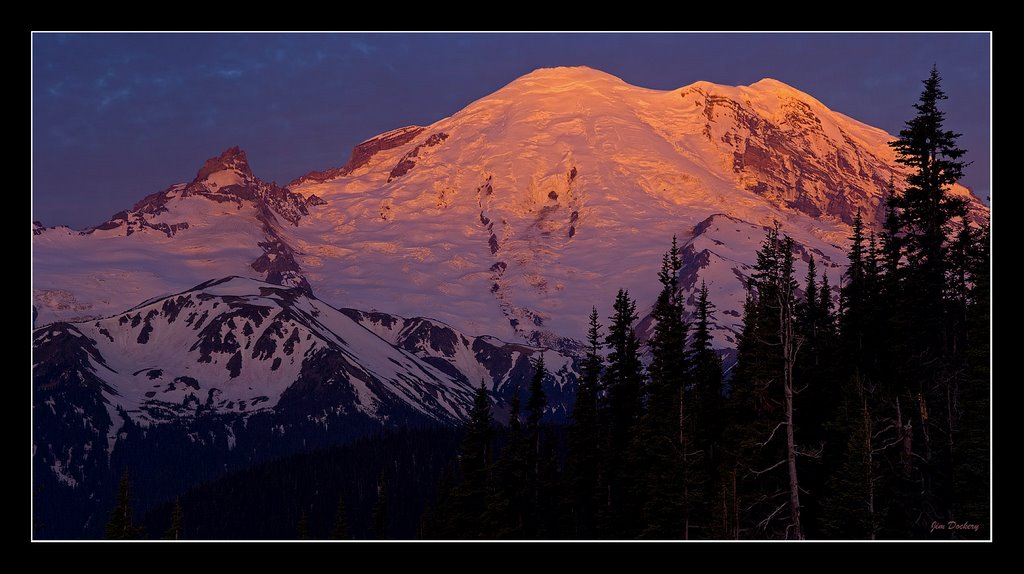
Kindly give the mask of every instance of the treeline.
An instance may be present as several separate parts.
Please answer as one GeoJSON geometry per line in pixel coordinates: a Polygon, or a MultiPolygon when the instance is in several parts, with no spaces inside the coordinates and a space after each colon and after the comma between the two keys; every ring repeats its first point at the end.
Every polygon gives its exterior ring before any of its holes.
{"type": "Polygon", "coordinates": [[[417,539],[426,502],[435,495],[438,482],[457,453],[463,433],[460,428],[422,427],[395,429],[346,444],[291,456],[236,472],[186,490],[179,496],[139,514],[140,522],[133,525],[125,518],[124,508],[135,502],[132,492],[124,493],[120,512],[114,512],[106,534],[106,538],[191,539],[318,539],[322,540],[417,539]]]}
{"type": "Polygon", "coordinates": [[[890,183],[883,229],[866,233],[859,211],[856,216],[837,310],[827,275],[818,275],[813,257],[801,282],[794,274],[794,242],[776,227],[768,231],[749,279],[736,367],[727,386],[711,344],[712,306],[702,283],[689,326],[677,280],[681,264],[675,238],[658,275],[662,289],[653,310],[654,332],[647,344],[651,361],[645,370],[636,331],[636,305],[625,290],[617,293],[607,334],[602,336],[597,310],[591,314],[587,353],[561,465],[550,430],[541,425],[543,362],[539,363],[522,420],[514,404],[507,446],[496,454],[486,391],[481,387],[453,477],[445,480],[433,510],[425,517],[422,534],[429,538],[609,538],[622,539],[985,538],[988,530],[989,438],[989,264],[987,227],[972,225],[966,200],[948,192],[964,168],[956,134],[942,129],[940,76],[934,69],[916,106],[918,113],[892,144],[900,162],[912,168],[902,194],[890,183]]]}
{"type": "Polygon", "coordinates": [[[703,284],[699,295],[692,337],[688,338],[679,279],[680,252],[674,241],[659,275],[663,288],[653,311],[658,322],[649,343],[652,359],[646,370],[641,360],[642,347],[634,328],[637,318],[635,302],[624,289],[619,291],[607,335],[603,335],[597,309],[591,312],[587,351],[564,450],[555,428],[540,424],[546,401],[541,383],[547,373],[541,356],[521,414],[518,396],[513,397],[507,442],[496,454],[488,392],[480,386],[456,465],[441,485],[435,505],[424,517],[422,536],[433,539],[472,538],[520,539],[603,538],[695,538],[711,536],[710,517],[716,513],[715,476],[724,404],[721,363],[710,345],[713,307],[703,284]]]}

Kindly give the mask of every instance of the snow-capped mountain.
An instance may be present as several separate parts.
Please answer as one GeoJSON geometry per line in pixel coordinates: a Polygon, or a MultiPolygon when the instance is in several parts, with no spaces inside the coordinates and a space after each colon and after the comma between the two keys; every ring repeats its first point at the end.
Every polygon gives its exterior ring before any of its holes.
{"type": "Polygon", "coordinates": [[[146,299],[181,291],[208,280],[231,274],[260,278],[279,284],[308,288],[283,231],[296,225],[320,200],[314,196],[303,197],[253,176],[244,152],[236,147],[206,161],[191,183],[175,185],[141,199],[131,209],[114,214],[108,221],[80,232],[66,227],[45,228],[37,222],[33,224],[33,273],[35,305],[42,322],[109,316],[146,299]]]}
{"type": "MultiPolygon", "coordinates": [[[[52,323],[34,331],[36,401],[56,414],[53,393],[75,388],[89,388],[107,412],[96,421],[118,421],[122,415],[143,426],[213,414],[249,414],[262,411],[299,411],[306,417],[357,416],[387,423],[397,409],[425,421],[448,423],[462,421],[471,407],[474,388],[484,383],[500,402],[523,389],[533,373],[532,363],[543,349],[487,337],[470,337],[440,322],[346,309],[339,311],[306,294],[302,287],[285,287],[246,278],[232,277],[204,283],[180,294],[149,301],[112,317],[79,323],[52,323]]],[[[577,372],[572,358],[550,351],[545,358],[551,373],[548,383],[556,392],[549,411],[565,415],[567,404],[557,396],[571,394],[577,372]]],[[[105,438],[112,448],[118,430],[114,424],[105,438]]]]}
{"type": "MultiPolygon", "coordinates": [[[[488,337],[471,337],[436,321],[333,308],[307,294],[303,287],[285,287],[238,276],[210,281],[182,293],[152,300],[110,317],[78,323],[56,322],[34,331],[34,455],[38,480],[51,482],[53,500],[62,500],[61,491],[87,497],[110,479],[118,458],[134,466],[142,450],[149,464],[162,468],[175,453],[185,452],[197,468],[181,474],[182,479],[200,479],[206,462],[224,459],[242,465],[317,444],[346,440],[390,426],[459,423],[469,414],[475,387],[485,383],[492,392],[499,420],[507,419],[507,402],[514,393],[524,393],[541,349],[488,337]]],[[[578,373],[574,359],[550,350],[544,355],[551,373],[546,382],[552,420],[565,420],[578,373]]]]}
{"type": "MultiPolygon", "coordinates": [[[[74,516],[88,525],[123,465],[146,460],[145,469],[168,473],[166,497],[205,477],[263,459],[372,432],[388,425],[452,423],[463,418],[481,381],[493,391],[499,420],[508,398],[525,388],[542,347],[551,376],[546,384],[551,416],[567,417],[586,320],[593,305],[606,317],[617,289],[628,288],[644,314],[658,295],[657,271],[674,235],[684,249],[681,282],[691,303],[703,280],[717,309],[713,344],[728,356],[741,326],[743,284],[768,227],[777,223],[796,243],[799,276],[812,256],[837,288],[845,266],[850,224],[858,209],[869,227],[878,227],[889,178],[900,184],[905,168],[895,163],[889,134],[830,110],[812,97],[770,78],[739,88],[700,82],[667,92],[640,88],[588,67],[537,70],[429,126],[402,127],[358,144],[345,165],[307,174],[283,187],[256,178],[240,149],[232,148],[206,162],[192,181],[154,193],[95,227],[80,231],[33,222],[34,475],[52,490],[39,504],[53,516],[74,516]]],[[[987,218],[987,208],[962,186],[952,191],[969,198],[975,217],[987,218]]],[[[642,316],[638,330],[649,333],[652,319],[642,316]]]]}
{"type": "MultiPolygon", "coordinates": [[[[701,82],[668,92],[639,88],[590,68],[538,69],[431,126],[399,128],[358,145],[345,166],[305,175],[284,189],[256,180],[237,149],[209,161],[192,183],[159,192],[83,235],[65,228],[34,229],[37,322],[115,314],[127,303],[174,292],[226,273],[309,287],[324,302],[409,316],[429,315],[467,333],[492,335],[571,350],[582,337],[590,306],[606,311],[618,287],[628,288],[644,309],[657,295],[656,270],[673,234],[685,245],[689,273],[708,282],[719,311],[715,345],[724,350],[733,345],[742,299],[741,281],[767,226],[779,222],[808,255],[815,254],[837,284],[844,265],[849,224],[858,209],[869,226],[880,222],[885,187],[893,175],[898,185],[903,172],[887,143],[891,135],[830,110],[807,94],[769,78],[740,88],[701,82]]],[[[983,215],[986,208],[974,198],[972,209],[983,215]]],[[[973,197],[959,185],[953,192],[973,197]]]]}

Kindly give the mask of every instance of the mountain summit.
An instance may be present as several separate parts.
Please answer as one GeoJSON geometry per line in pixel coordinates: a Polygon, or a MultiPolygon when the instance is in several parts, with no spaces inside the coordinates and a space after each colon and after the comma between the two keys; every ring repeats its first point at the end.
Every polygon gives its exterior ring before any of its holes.
{"type": "Polygon", "coordinates": [[[252,178],[253,174],[249,166],[245,152],[238,145],[227,149],[218,156],[207,160],[197,174],[195,181],[198,182],[206,179],[214,173],[229,171],[234,172],[245,178],[252,178]]]}

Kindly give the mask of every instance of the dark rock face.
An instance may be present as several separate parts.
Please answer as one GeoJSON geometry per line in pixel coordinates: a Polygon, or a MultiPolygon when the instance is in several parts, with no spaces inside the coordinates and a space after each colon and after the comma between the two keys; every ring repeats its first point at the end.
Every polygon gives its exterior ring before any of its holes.
{"type": "Polygon", "coordinates": [[[823,129],[821,121],[809,104],[795,98],[783,99],[783,116],[774,122],[748,111],[741,103],[726,97],[706,93],[699,88],[682,92],[682,97],[695,99],[707,120],[704,131],[705,138],[712,139],[712,125],[722,118],[728,123],[735,123],[740,131],[730,131],[721,136],[721,143],[728,149],[732,149],[734,174],[745,175],[746,188],[778,205],[817,217],[828,215],[850,224],[858,206],[870,211],[863,215],[868,222],[881,221],[885,207],[871,204],[866,198],[885,188],[893,170],[885,161],[855,144],[848,134],[842,133],[843,142],[835,142],[824,150],[826,157],[818,158],[806,150],[822,147],[814,142],[830,142],[823,129]]]}
{"type": "MultiPolygon", "coordinates": [[[[160,312],[154,309],[146,314],[144,321],[144,325],[137,338],[137,343],[142,344],[148,343],[150,334],[154,330],[151,321],[160,312]]],[[[133,328],[135,325],[133,322],[133,328]]]]}
{"type": "Polygon", "coordinates": [[[358,371],[342,354],[323,349],[317,352],[308,360],[304,361],[299,377],[282,395],[278,405],[279,409],[283,411],[317,412],[322,411],[329,405],[356,405],[358,399],[349,380],[352,372],[358,371]]]}
{"type": "Polygon", "coordinates": [[[183,296],[179,296],[174,298],[169,298],[165,300],[162,306],[163,313],[167,318],[168,323],[173,323],[176,319],[182,309],[192,306],[191,298],[183,296]]]}
{"type": "Polygon", "coordinates": [[[149,217],[168,211],[165,206],[170,198],[170,192],[181,189],[180,184],[148,196],[136,204],[131,211],[122,211],[113,215],[110,220],[92,228],[87,229],[81,234],[91,234],[98,230],[108,230],[124,228],[126,237],[144,229],[151,229],[163,233],[168,237],[172,237],[180,231],[187,230],[189,226],[188,222],[182,222],[170,224],[163,222],[150,222],[149,217]]]}
{"type": "Polygon", "coordinates": [[[299,287],[307,294],[312,295],[312,289],[302,272],[301,267],[295,259],[295,252],[277,233],[272,227],[266,226],[264,231],[268,231],[269,241],[257,243],[265,252],[249,265],[258,273],[264,273],[267,281],[274,284],[299,287]]]}
{"type": "Polygon", "coordinates": [[[246,177],[252,177],[253,175],[247,161],[246,153],[237,146],[235,146],[227,149],[218,156],[207,160],[197,173],[196,180],[203,180],[213,173],[227,169],[231,169],[239,171],[246,177]]]}
{"type": "Polygon", "coordinates": [[[109,478],[108,461],[110,454],[107,437],[114,423],[107,410],[104,395],[115,391],[98,376],[109,368],[93,342],[74,326],[66,323],[54,323],[33,333],[34,362],[33,375],[33,444],[34,492],[48,492],[50,499],[40,496],[36,501],[39,516],[49,513],[53,518],[70,516],[78,519],[78,528],[94,510],[95,503],[84,496],[59,497],[60,492],[80,492],[84,489],[102,488],[113,481],[109,478]]]}
{"type": "Polygon", "coordinates": [[[242,362],[241,351],[236,351],[235,353],[227,363],[226,367],[229,372],[231,378],[235,378],[239,376],[241,369],[242,362]]]}
{"type": "Polygon", "coordinates": [[[357,322],[361,322],[365,320],[378,325],[382,325],[388,329],[392,329],[394,325],[398,324],[400,319],[395,316],[386,313],[362,311],[354,309],[343,308],[339,310],[357,322]]]}
{"type": "MultiPolygon", "coordinates": [[[[405,174],[417,164],[414,160],[415,155],[411,156],[407,155],[401,159],[397,165],[390,172],[387,182],[389,183],[395,179],[405,174]]],[[[413,151],[419,151],[416,147],[413,151]]],[[[410,152],[411,155],[414,152],[410,152]]]]}
{"type": "Polygon", "coordinates": [[[438,145],[448,138],[448,134],[441,132],[430,135],[425,142],[418,145],[405,155],[391,171],[387,180],[388,183],[410,171],[416,164],[416,159],[421,149],[438,145]]]}
{"type": "Polygon", "coordinates": [[[263,182],[254,176],[246,160],[245,152],[235,147],[227,150],[217,157],[207,160],[193,181],[187,185],[177,184],[159,192],[147,196],[135,204],[131,210],[115,213],[108,221],[83,233],[91,233],[98,229],[111,229],[127,225],[126,235],[145,227],[161,230],[171,236],[176,232],[188,228],[187,222],[172,225],[151,223],[146,216],[154,216],[168,211],[167,204],[174,197],[200,196],[219,203],[229,202],[241,205],[245,201],[254,203],[259,207],[267,207],[277,216],[295,225],[302,216],[308,214],[306,207],[307,199],[273,183],[263,182]],[[238,174],[241,183],[210,189],[203,183],[211,174],[230,169],[238,174]]]}
{"type": "Polygon", "coordinates": [[[186,185],[178,184],[148,196],[136,203],[130,211],[122,211],[115,214],[106,222],[83,233],[92,233],[97,230],[107,230],[124,227],[126,236],[145,228],[164,232],[169,238],[178,232],[189,228],[188,222],[170,224],[150,222],[151,217],[168,211],[167,203],[175,197],[199,196],[220,203],[234,203],[240,206],[245,202],[251,202],[259,208],[266,208],[278,217],[296,226],[301,216],[309,214],[306,207],[307,200],[273,183],[263,182],[254,176],[249,166],[244,151],[234,146],[216,157],[207,160],[193,181],[186,185]],[[203,183],[210,175],[225,170],[236,172],[242,183],[210,189],[203,183]]]}
{"type": "Polygon", "coordinates": [[[323,171],[313,171],[290,182],[289,187],[298,185],[308,181],[318,183],[346,175],[367,163],[376,153],[398,147],[412,140],[423,132],[425,128],[416,126],[411,126],[386,133],[361,143],[354,147],[350,157],[344,166],[323,171]]]}
{"type": "Polygon", "coordinates": [[[424,351],[428,348],[449,357],[454,357],[456,350],[456,346],[459,341],[458,334],[450,328],[446,328],[429,321],[413,319],[411,325],[407,325],[403,330],[403,339],[398,346],[414,353],[424,351]]]}
{"type": "Polygon", "coordinates": [[[710,252],[705,249],[697,252],[692,244],[688,244],[683,249],[681,253],[681,258],[683,265],[679,273],[679,285],[683,292],[693,292],[697,286],[697,282],[700,277],[700,271],[708,266],[710,259],[710,252]]]}

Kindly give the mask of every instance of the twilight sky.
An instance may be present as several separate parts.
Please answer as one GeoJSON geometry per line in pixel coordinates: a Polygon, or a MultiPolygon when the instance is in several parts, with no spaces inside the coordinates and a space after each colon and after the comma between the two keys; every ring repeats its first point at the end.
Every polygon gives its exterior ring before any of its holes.
{"type": "Polygon", "coordinates": [[[962,182],[984,199],[990,191],[990,65],[989,34],[37,34],[33,35],[33,219],[80,228],[101,223],[112,214],[173,183],[191,180],[204,160],[235,144],[245,149],[256,176],[283,184],[310,171],[343,165],[355,143],[404,125],[434,123],[538,67],[585,65],[611,73],[632,84],[655,89],[674,89],[699,80],[742,86],[770,76],[812,95],[830,108],[894,134],[915,114],[912,106],[933,63],[938,66],[946,93],[947,128],[964,134],[960,141],[972,161],[962,182]]]}

